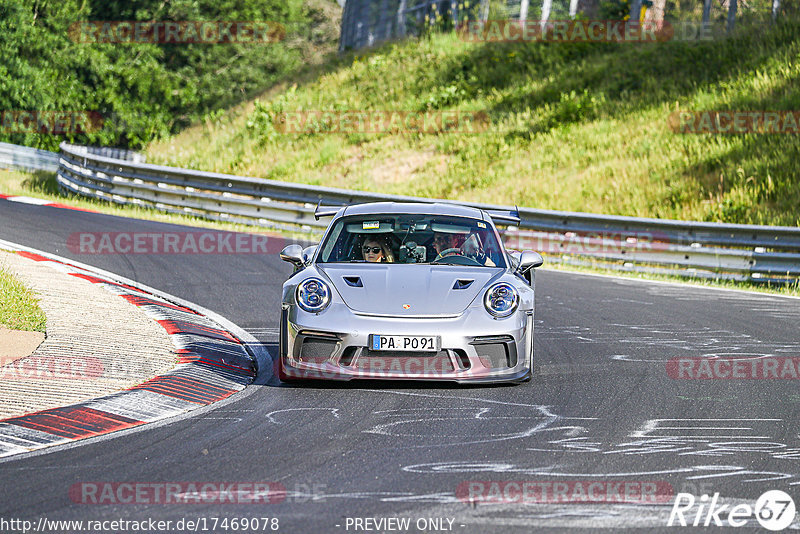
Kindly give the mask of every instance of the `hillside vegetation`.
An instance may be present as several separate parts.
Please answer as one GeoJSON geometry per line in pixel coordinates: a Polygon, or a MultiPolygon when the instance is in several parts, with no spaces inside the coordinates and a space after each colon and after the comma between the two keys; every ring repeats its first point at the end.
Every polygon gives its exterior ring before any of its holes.
{"type": "MultiPolygon", "coordinates": [[[[118,0],[3,0],[0,4],[0,111],[3,115],[0,140],[54,150],[63,139],[79,143],[138,148],[150,140],[181,130],[192,122],[253,97],[307,64],[319,63],[326,54],[336,50],[341,10],[333,0],[142,0],[135,2],[118,0]],[[221,43],[94,42],[79,30],[83,23],[100,24],[104,22],[218,21],[269,21],[286,29],[282,39],[267,43],[221,43]],[[91,112],[91,126],[84,131],[70,131],[63,135],[28,131],[11,124],[21,111],[38,113],[42,118],[53,112],[91,112]]],[[[99,31],[97,41],[109,40],[99,31]]]]}
{"type": "Polygon", "coordinates": [[[800,20],[791,17],[772,27],[743,28],[730,38],[712,42],[678,42],[631,44],[585,43],[467,43],[450,33],[390,44],[356,55],[345,55],[326,64],[319,75],[313,72],[272,87],[269,92],[146,148],[151,162],[303,183],[421,196],[589,212],[744,223],[800,225],[800,144],[796,135],[776,134],[699,135],[673,133],[668,124],[670,114],[679,110],[800,110],[800,20]],[[294,110],[452,110],[488,112],[491,127],[483,133],[286,134],[274,127],[282,112],[294,110]]]}

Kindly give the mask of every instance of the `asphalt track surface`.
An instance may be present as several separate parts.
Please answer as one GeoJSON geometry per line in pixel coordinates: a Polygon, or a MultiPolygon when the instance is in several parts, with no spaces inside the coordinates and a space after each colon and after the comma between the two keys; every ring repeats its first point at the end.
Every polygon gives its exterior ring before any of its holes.
{"type": "MultiPolygon", "coordinates": [[[[275,379],[250,387],[230,400],[183,418],[0,462],[0,518],[78,520],[148,519],[171,520],[206,518],[206,531],[233,532],[220,527],[211,531],[211,518],[279,518],[280,532],[356,532],[354,518],[411,518],[408,532],[439,531],[416,521],[431,518],[453,519],[451,532],[520,532],[608,528],[665,529],[673,500],[658,504],[594,503],[497,503],[472,505],[459,499],[458,486],[469,481],[608,482],[653,482],[696,495],[719,493],[721,502],[753,504],[764,491],[778,489],[800,499],[800,391],[797,380],[672,380],[665,366],[671,358],[691,356],[743,357],[800,356],[800,300],[540,270],[537,275],[535,358],[540,371],[530,383],[517,386],[474,387],[389,383],[283,385],[275,379]],[[79,504],[70,499],[69,486],[82,482],[177,482],[280,482],[289,493],[283,502],[267,504],[79,504]]],[[[176,226],[0,200],[0,238],[71,258],[132,279],[211,309],[254,334],[275,355],[280,288],[290,269],[275,255],[77,255],[65,245],[73,232],[193,230],[176,226]]],[[[685,515],[689,523],[695,518],[696,506],[685,515]]],[[[758,527],[753,519],[744,530],[758,527]]]]}

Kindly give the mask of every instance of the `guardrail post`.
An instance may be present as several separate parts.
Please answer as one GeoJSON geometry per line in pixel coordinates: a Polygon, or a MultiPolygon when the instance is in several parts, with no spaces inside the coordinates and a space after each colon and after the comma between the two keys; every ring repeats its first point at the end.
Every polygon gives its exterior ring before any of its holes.
{"type": "Polygon", "coordinates": [[[712,0],[704,0],[703,9],[702,20],[702,24],[704,32],[707,31],[710,25],[710,12],[712,4],[712,0]]]}
{"type": "Polygon", "coordinates": [[[641,13],[642,0],[632,0],[631,2],[629,16],[629,24],[639,24],[641,13]]]}
{"type": "Polygon", "coordinates": [[[727,18],[727,32],[730,34],[734,29],[737,10],[737,0],[729,0],[729,6],[727,18]]]}
{"type": "Polygon", "coordinates": [[[547,23],[549,19],[552,4],[552,0],[543,0],[542,5],[542,10],[541,14],[540,23],[541,31],[544,32],[547,23]]]}

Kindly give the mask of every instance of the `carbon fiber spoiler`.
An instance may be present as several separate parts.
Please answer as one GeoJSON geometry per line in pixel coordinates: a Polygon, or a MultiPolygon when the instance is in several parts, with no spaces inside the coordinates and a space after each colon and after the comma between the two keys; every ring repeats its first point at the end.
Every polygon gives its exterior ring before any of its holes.
{"type": "Polygon", "coordinates": [[[331,217],[335,215],[341,209],[346,206],[322,206],[322,200],[320,199],[315,209],[314,216],[317,221],[322,217],[331,217]]]}
{"type": "Polygon", "coordinates": [[[486,213],[491,217],[493,221],[498,222],[504,222],[519,226],[521,222],[518,209],[516,205],[514,210],[503,211],[499,210],[486,210],[486,213]]]}

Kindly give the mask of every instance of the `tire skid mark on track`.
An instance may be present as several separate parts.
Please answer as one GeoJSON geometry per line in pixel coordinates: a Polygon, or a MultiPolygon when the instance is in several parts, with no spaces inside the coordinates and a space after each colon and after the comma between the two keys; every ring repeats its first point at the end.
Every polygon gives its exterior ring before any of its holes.
{"type": "Polygon", "coordinates": [[[222,400],[245,388],[256,378],[256,362],[245,347],[246,342],[212,319],[186,306],[173,303],[139,288],[88,271],[62,258],[57,259],[6,245],[2,246],[32,260],[46,263],[58,270],[98,285],[134,304],[166,330],[175,348],[177,366],[170,371],[124,391],[69,406],[44,410],[0,421],[0,458],[130,428],[181,414],[222,400]]]}
{"type": "Polygon", "coordinates": [[[732,330],[702,326],[689,327],[674,323],[640,324],[608,323],[614,329],[613,333],[581,326],[567,326],[540,328],[538,333],[539,339],[557,343],[564,340],[597,347],[598,351],[615,351],[607,356],[611,361],[653,363],[664,365],[672,358],[688,355],[701,358],[721,358],[754,359],[774,357],[786,354],[800,354],[800,342],[772,341],[767,332],[762,335],[740,333],[732,330]]]}

